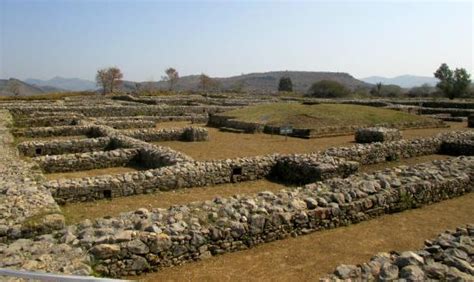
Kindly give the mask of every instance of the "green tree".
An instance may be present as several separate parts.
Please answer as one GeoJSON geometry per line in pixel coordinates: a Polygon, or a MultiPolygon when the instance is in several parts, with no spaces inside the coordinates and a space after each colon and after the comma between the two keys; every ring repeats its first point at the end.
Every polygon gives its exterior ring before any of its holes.
{"type": "Polygon", "coordinates": [[[278,91],[283,92],[292,92],[293,90],[293,85],[290,77],[281,77],[279,81],[278,90],[278,91]]]}
{"type": "Polygon", "coordinates": [[[471,84],[470,76],[464,68],[458,68],[452,71],[447,64],[443,63],[436,71],[434,74],[435,77],[439,79],[437,86],[444,94],[447,98],[452,99],[462,96],[466,94],[469,88],[470,82],[471,84]]]}
{"type": "Polygon", "coordinates": [[[349,96],[350,92],[345,86],[335,81],[329,80],[322,80],[320,81],[315,83],[310,87],[308,95],[319,98],[339,98],[349,96]]]}

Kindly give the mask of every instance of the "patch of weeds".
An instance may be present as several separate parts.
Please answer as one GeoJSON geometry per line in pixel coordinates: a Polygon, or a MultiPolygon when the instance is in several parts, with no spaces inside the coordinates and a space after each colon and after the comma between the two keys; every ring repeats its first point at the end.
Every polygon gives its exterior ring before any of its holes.
{"type": "Polygon", "coordinates": [[[401,191],[400,194],[399,203],[400,201],[400,209],[403,210],[411,209],[416,207],[416,202],[412,195],[411,194],[406,192],[407,191],[401,191]]]}

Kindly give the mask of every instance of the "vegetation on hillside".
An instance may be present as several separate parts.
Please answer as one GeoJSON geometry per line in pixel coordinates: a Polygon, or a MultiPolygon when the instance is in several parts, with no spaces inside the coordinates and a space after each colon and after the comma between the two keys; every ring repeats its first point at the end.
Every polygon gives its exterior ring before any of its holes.
{"type": "Polygon", "coordinates": [[[323,80],[318,82],[317,82],[312,85],[309,90],[308,95],[317,98],[341,98],[346,97],[350,94],[350,90],[346,88],[343,84],[330,80],[323,80]]]}
{"type": "Polygon", "coordinates": [[[293,85],[290,77],[285,76],[281,78],[280,78],[278,87],[278,91],[281,92],[292,92],[293,90],[293,85]]]}

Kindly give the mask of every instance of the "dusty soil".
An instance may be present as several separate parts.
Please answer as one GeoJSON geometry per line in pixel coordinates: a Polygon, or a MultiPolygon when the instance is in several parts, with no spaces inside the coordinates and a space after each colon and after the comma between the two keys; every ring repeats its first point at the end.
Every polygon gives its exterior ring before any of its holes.
{"type": "Polygon", "coordinates": [[[81,171],[72,172],[56,173],[45,174],[46,180],[64,179],[81,178],[86,177],[90,177],[104,175],[109,175],[125,173],[135,171],[139,170],[138,169],[133,167],[113,167],[111,168],[97,169],[81,171]]]}
{"type": "Polygon", "coordinates": [[[317,232],[296,238],[292,238],[261,245],[249,250],[226,254],[197,262],[193,262],[172,268],[165,268],[158,272],[135,277],[128,278],[149,281],[315,281],[321,276],[332,271],[338,264],[356,264],[368,261],[370,257],[379,252],[395,250],[397,251],[414,250],[421,248],[425,239],[430,239],[446,229],[450,229],[463,224],[474,223],[474,192],[464,196],[428,206],[422,208],[384,216],[368,221],[346,227],[317,232]]]}
{"type": "MultiPolygon", "coordinates": [[[[156,142],[153,144],[168,146],[178,151],[180,151],[192,157],[197,160],[207,160],[254,156],[275,153],[280,153],[284,154],[293,153],[304,153],[313,152],[337,146],[349,146],[355,144],[353,135],[311,139],[291,138],[285,138],[284,136],[263,134],[245,134],[222,132],[215,128],[208,127],[210,140],[207,142],[182,142],[178,141],[156,142]]],[[[438,133],[467,128],[467,123],[454,123],[449,123],[450,128],[417,129],[403,130],[403,136],[407,139],[432,136],[438,133]]],[[[169,122],[157,124],[160,128],[189,126],[190,122],[169,122]]]]}
{"type": "Polygon", "coordinates": [[[73,224],[87,218],[97,218],[107,216],[114,216],[123,212],[132,211],[142,207],[149,208],[166,208],[173,205],[186,204],[191,202],[208,200],[218,196],[223,197],[228,197],[237,194],[251,194],[263,191],[268,191],[277,192],[287,186],[266,180],[259,180],[246,182],[225,184],[209,187],[200,187],[163,192],[157,192],[152,194],[115,198],[111,200],[101,200],[93,202],[77,203],[68,204],[61,207],[63,213],[68,224],[73,224]]]}

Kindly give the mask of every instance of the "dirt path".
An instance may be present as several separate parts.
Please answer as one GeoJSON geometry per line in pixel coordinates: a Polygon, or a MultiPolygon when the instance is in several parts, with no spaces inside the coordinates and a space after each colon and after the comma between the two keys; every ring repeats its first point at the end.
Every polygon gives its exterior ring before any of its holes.
{"type": "Polygon", "coordinates": [[[415,250],[421,248],[425,239],[431,238],[442,231],[461,225],[474,222],[474,192],[464,196],[418,209],[385,216],[351,226],[317,232],[296,238],[292,238],[261,245],[252,249],[219,256],[198,262],[194,262],[171,268],[164,268],[160,272],[129,278],[133,279],[142,279],[146,281],[232,281],[315,281],[320,276],[332,271],[339,264],[355,264],[364,262],[377,252],[395,250],[415,250]]]}

